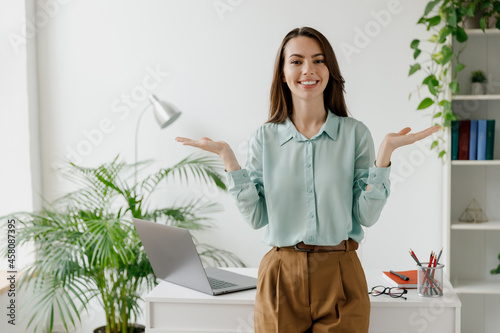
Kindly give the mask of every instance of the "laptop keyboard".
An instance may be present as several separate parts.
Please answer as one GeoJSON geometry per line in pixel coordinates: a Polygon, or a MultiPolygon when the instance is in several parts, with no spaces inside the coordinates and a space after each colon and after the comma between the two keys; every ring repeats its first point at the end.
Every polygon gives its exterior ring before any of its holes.
{"type": "Polygon", "coordinates": [[[220,289],[236,286],[236,284],[220,280],[210,277],[208,277],[210,285],[211,285],[212,289],[217,290],[215,289],[220,289]]]}

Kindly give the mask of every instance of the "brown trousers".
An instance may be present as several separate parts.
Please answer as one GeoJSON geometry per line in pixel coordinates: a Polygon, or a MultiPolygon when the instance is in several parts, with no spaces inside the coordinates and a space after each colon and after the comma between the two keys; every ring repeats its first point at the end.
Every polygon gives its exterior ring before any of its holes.
{"type": "Polygon", "coordinates": [[[273,247],[262,259],[259,267],[257,289],[254,311],[254,324],[256,333],[271,333],[275,332],[286,333],[324,333],[328,332],[345,333],[367,333],[369,325],[370,305],[367,285],[363,269],[355,251],[313,252],[303,252],[291,249],[273,247]]]}

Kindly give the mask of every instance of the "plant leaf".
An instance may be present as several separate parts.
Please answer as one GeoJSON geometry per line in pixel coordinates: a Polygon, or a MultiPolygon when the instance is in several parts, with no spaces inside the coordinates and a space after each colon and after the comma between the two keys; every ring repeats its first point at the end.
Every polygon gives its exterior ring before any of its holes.
{"type": "Polygon", "coordinates": [[[457,73],[463,70],[463,69],[467,66],[461,63],[456,63],[455,68],[455,73],[457,73]]]}
{"type": "Polygon", "coordinates": [[[414,52],[413,56],[415,60],[421,53],[421,50],[420,49],[416,49],[414,52]]]}
{"type": "Polygon", "coordinates": [[[484,33],[485,31],[486,24],[485,20],[485,17],[481,17],[480,20],[480,28],[481,28],[484,33]]]}
{"type": "Polygon", "coordinates": [[[408,76],[410,76],[416,72],[417,71],[421,69],[421,67],[419,63],[412,65],[410,68],[408,76]]]}
{"type": "Polygon", "coordinates": [[[417,109],[417,110],[421,110],[427,108],[433,104],[435,102],[430,98],[425,98],[419,105],[417,109]]]}
{"type": "Polygon", "coordinates": [[[438,25],[441,21],[441,16],[439,15],[437,15],[428,19],[427,20],[429,24],[428,28],[430,28],[430,27],[438,25]]]}
{"type": "Polygon", "coordinates": [[[449,7],[450,9],[449,14],[447,18],[447,22],[450,26],[455,27],[457,24],[457,18],[456,11],[454,7],[449,7]]]}
{"type": "Polygon", "coordinates": [[[446,26],[442,28],[439,33],[438,43],[443,43],[445,42],[447,37],[451,32],[451,30],[447,27],[446,26]]]}
{"type": "Polygon", "coordinates": [[[432,53],[431,57],[437,64],[441,65],[443,61],[443,56],[442,52],[437,52],[433,54],[432,53]]]}
{"type": "Polygon", "coordinates": [[[437,3],[438,5],[439,1],[430,1],[426,6],[426,7],[424,11],[424,16],[427,16],[432,10],[436,5],[437,3]]]}
{"type": "Polygon", "coordinates": [[[441,64],[441,65],[445,65],[447,63],[452,59],[453,55],[453,51],[446,45],[445,44],[442,48],[442,52],[443,58],[441,64]]]}
{"type": "Polygon", "coordinates": [[[468,35],[467,34],[463,28],[459,26],[457,26],[456,34],[456,38],[458,42],[462,43],[466,41],[468,39],[468,35]]]}

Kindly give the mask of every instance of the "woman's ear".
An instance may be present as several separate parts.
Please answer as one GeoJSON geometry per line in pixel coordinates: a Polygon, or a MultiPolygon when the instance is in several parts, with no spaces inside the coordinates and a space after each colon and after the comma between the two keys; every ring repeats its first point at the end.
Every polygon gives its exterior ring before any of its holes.
{"type": "Polygon", "coordinates": [[[281,75],[282,81],[282,82],[286,82],[286,79],[284,75],[283,74],[281,75]]]}

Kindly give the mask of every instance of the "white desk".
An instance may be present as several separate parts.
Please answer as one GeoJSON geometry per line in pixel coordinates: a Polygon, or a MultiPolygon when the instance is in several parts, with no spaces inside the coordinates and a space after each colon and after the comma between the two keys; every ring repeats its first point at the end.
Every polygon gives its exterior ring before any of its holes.
{"type": "MultiPolygon", "coordinates": [[[[146,307],[146,333],[153,333],[191,332],[202,333],[253,332],[253,309],[256,289],[217,296],[212,296],[166,282],[162,282],[145,297],[146,307]]],[[[408,299],[395,299],[385,295],[375,297],[370,296],[371,304],[370,333],[405,333],[422,332],[431,333],[435,332],[443,333],[460,332],[460,316],[461,304],[449,281],[445,281],[444,296],[437,298],[425,298],[417,295],[416,289],[409,290],[408,299]]],[[[387,285],[381,274],[381,270],[365,271],[369,289],[376,285],[387,285]]],[[[255,277],[257,277],[257,268],[226,268],[229,270],[255,277]]]]}

